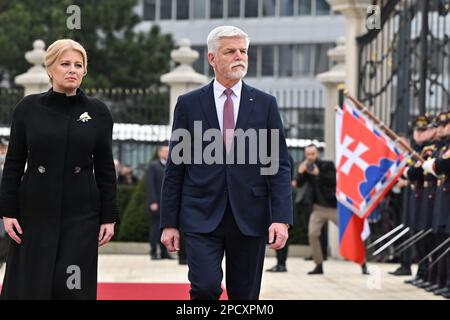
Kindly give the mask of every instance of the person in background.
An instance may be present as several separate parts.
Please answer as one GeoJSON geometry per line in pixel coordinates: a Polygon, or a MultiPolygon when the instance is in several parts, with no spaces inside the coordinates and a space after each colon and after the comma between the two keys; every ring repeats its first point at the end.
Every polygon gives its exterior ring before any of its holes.
{"type": "Polygon", "coordinates": [[[145,175],[147,190],[147,205],[150,215],[149,237],[150,247],[150,255],[152,260],[163,259],[173,259],[168,253],[167,250],[160,240],[161,235],[160,222],[160,209],[161,189],[163,177],[168,155],[168,145],[163,145],[158,147],[158,159],[151,162],[147,170],[145,175]],[[158,246],[160,249],[160,255],[158,255],[158,246]]]}
{"type": "Polygon", "coordinates": [[[138,182],[138,178],[134,175],[133,170],[130,165],[126,164],[122,166],[119,177],[118,178],[118,184],[123,185],[131,185],[129,186],[136,185],[138,182]]]}
{"type": "MultiPolygon", "coordinates": [[[[269,269],[265,270],[268,272],[287,272],[287,271],[286,263],[288,255],[289,239],[284,248],[280,249],[281,250],[276,250],[276,254],[277,264],[273,267],[269,269]]],[[[294,190],[296,190],[297,186],[297,182],[294,178],[294,161],[291,155],[289,153],[289,158],[291,165],[292,170],[291,171],[291,182],[293,190],[293,202],[295,198],[295,194],[294,190]]],[[[294,224],[295,222],[295,214],[294,216],[294,224]]],[[[290,234],[290,239],[292,236],[292,234],[290,234]]],[[[291,227],[289,231],[293,230],[292,229],[291,227]]]]}
{"type": "MultiPolygon", "coordinates": [[[[323,255],[319,237],[324,224],[330,221],[338,225],[338,220],[337,216],[335,190],[336,190],[336,170],[333,162],[319,159],[319,151],[316,145],[311,144],[305,148],[305,160],[300,165],[298,169],[297,183],[300,188],[307,181],[312,189],[313,211],[310,217],[308,228],[308,237],[316,267],[311,271],[307,273],[310,275],[323,274],[323,255]]],[[[361,266],[363,274],[369,274],[365,263],[361,266]]]]}

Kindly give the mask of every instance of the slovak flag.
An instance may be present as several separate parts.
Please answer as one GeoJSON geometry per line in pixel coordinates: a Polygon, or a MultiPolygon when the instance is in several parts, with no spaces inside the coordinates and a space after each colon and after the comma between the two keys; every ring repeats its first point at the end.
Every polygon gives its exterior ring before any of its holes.
{"type": "Polygon", "coordinates": [[[402,173],[411,155],[385,134],[379,127],[356,108],[351,100],[346,98],[342,107],[337,110],[336,119],[336,195],[338,202],[338,212],[340,251],[342,257],[360,264],[365,261],[365,249],[363,241],[367,236],[367,218],[394,184],[402,173]]]}

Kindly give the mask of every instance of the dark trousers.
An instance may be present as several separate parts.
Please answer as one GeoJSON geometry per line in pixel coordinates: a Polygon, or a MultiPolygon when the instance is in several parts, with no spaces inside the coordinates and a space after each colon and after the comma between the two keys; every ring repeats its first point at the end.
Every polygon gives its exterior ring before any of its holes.
{"type": "Polygon", "coordinates": [[[160,228],[160,215],[158,214],[154,214],[151,216],[151,220],[149,233],[150,249],[151,247],[150,254],[153,256],[157,256],[158,248],[157,250],[158,246],[160,249],[160,253],[162,258],[167,257],[168,255],[167,249],[165,247],[161,242],[161,236],[162,232],[160,228]]]}
{"type": "Polygon", "coordinates": [[[213,232],[204,234],[200,233],[185,233],[185,241],[187,258],[189,269],[188,277],[191,284],[190,294],[191,300],[218,300],[222,293],[221,283],[223,278],[222,261],[225,253],[226,259],[226,286],[229,300],[257,300],[259,297],[267,236],[257,237],[251,237],[243,235],[238,228],[229,205],[220,224],[213,232]]]}
{"type": "MultiPolygon", "coordinates": [[[[420,260],[428,254],[433,248],[433,236],[432,234],[428,234],[416,244],[417,259],[420,260]]],[[[418,267],[417,276],[425,281],[430,281],[432,277],[431,278],[431,273],[429,271],[429,261],[427,258],[426,260],[419,264],[418,267]]]]}
{"type": "Polygon", "coordinates": [[[413,252],[412,247],[410,247],[400,254],[400,261],[401,267],[407,269],[411,269],[412,262],[412,258],[413,252]]]}

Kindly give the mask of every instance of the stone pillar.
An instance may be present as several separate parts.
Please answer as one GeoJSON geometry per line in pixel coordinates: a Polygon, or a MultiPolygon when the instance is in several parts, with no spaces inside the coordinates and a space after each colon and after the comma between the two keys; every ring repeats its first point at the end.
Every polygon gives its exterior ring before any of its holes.
{"type": "Polygon", "coordinates": [[[358,48],[356,38],[366,32],[366,26],[367,10],[370,5],[372,5],[372,0],[327,0],[333,10],[342,13],[346,19],[346,36],[345,34],[346,42],[346,74],[345,89],[349,91],[351,95],[357,97],[358,81],[358,48]]]}
{"type": "Polygon", "coordinates": [[[45,43],[41,40],[36,40],[33,44],[33,50],[25,53],[25,58],[29,63],[33,65],[26,73],[19,75],[15,77],[15,83],[24,87],[25,91],[24,93],[26,97],[26,95],[44,92],[50,88],[49,78],[45,69],[43,65],[45,57],[45,43]]]}
{"type": "Polygon", "coordinates": [[[192,64],[199,56],[198,52],[190,48],[190,41],[186,38],[179,40],[179,48],[171,52],[171,59],[180,64],[174,70],[161,76],[161,82],[166,83],[170,88],[170,120],[169,125],[171,126],[173,122],[173,116],[174,110],[178,97],[183,94],[199,87],[208,81],[207,77],[197,72],[192,68],[192,64]]]}
{"type": "MultiPolygon", "coordinates": [[[[346,78],[346,41],[345,37],[340,37],[337,41],[337,46],[328,51],[328,55],[331,61],[335,62],[335,64],[329,71],[322,73],[317,76],[318,80],[325,86],[325,117],[324,121],[325,139],[324,159],[335,162],[335,108],[338,104],[339,90],[343,88],[346,78]]],[[[328,229],[328,240],[330,251],[330,255],[334,258],[339,258],[339,253],[338,228],[331,222],[329,222],[328,229]]]]}

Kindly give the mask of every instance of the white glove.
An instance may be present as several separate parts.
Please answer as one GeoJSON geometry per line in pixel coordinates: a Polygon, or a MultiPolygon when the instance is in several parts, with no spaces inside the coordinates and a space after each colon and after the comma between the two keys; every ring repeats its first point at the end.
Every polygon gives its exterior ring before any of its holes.
{"type": "Polygon", "coordinates": [[[426,160],[422,165],[423,170],[428,173],[430,173],[437,177],[437,175],[435,171],[434,170],[434,164],[435,160],[434,158],[432,159],[426,160]]]}

